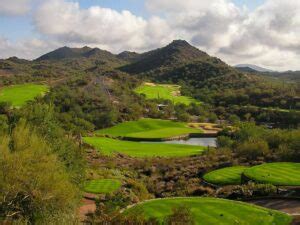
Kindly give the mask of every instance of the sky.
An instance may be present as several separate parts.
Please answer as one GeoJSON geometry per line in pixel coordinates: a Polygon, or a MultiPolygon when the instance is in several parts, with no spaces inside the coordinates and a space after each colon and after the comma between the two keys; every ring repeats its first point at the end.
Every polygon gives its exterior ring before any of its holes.
{"type": "Polygon", "coordinates": [[[34,59],[47,52],[63,46],[77,47],[88,46],[101,48],[116,53],[126,50],[140,52],[146,51],[166,45],[176,39],[183,39],[202,50],[221,59],[231,65],[240,64],[253,64],[275,70],[300,70],[300,0],[294,0],[284,1],[280,0],[0,0],[0,58],[7,58],[13,56],[29,59],[34,59]]]}

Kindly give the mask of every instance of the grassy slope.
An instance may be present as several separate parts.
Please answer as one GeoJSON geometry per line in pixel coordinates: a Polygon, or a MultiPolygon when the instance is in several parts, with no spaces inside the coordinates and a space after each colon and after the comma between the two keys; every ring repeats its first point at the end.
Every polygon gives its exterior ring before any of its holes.
{"type": "Polygon", "coordinates": [[[239,166],[235,166],[237,167],[230,167],[217,170],[213,171],[209,173],[205,174],[203,178],[208,182],[213,184],[224,185],[236,185],[241,184],[241,176],[244,171],[247,167],[239,166]]]}
{"type": "Polygon", "coordinates": [[[123,141],[114,139],[98,137],[85,137],[84,142],[93,146],[106,155],[111,155],[117,152],[128,155],[134,157],[154,157],[158,156],[165,157],[180,157],[193,155],[200,154],[206,147],[186,145],[176,144],[152,143],[133,142],[129,141],[123,141]]]}
{"type": "Polygon", "coordinates": [[[280,212],[271,210],[248,204],[229,200],[210,198],[175,198],[171,199],[161,199],[150,201],[135,205],[135,206],[126,210],[125,213],[135,212],[141,210],[147,218],[155,217],[161,220],[172,212],[172,208],[185,205],[190,208],[196,224],[215,225],[231,225],[235,224],[252,225],[285,225],[290,224],[292,218],[287,215],[280,212]]]}
{"type": "Polygon", "coordinates": [[[24,85],[17,85],[13,86],[5,87],[0,90],[0,102],[9,102],[11,103],[13,107],[20,107],[24,105],[28,101],[32,100],[36,97],[44,93],[49,89],[46,85],[26,84],[22,84],[24,85]]]}
{"type": "Polygon", "coordinates": [[[119,189],[121,185],[121,183],[119,180],[111,179],[100,179],[96,180],[93,180],[88,182],[84,188],[85,191],[89,193],[102,194],[112,193],[113,192],[119,189]]]}
{"type": "Polygon", "coordinates": [[[284,186],[300,186],[300,163],[267,163],[269,164],[264,164],[257,166],[255,166],[245,170],[244,174],[249,178],[258,182],[265,183],[270,183],[275,185],[284,186]]]}
{"type": "Polygon", "coordinates": [[[117,137],[122,137],[143,138],[168,138],[187,134],[192,133],[201,133],[202,131],[198,129],[188,127],[186,123],[182,123],[165,120],[151,119],[142,119],[135,121],[125,122],[117,125],[111,128],[96,131],[96,134],[101,135],[107,135],[117,137]]]}
{"type": "Polygon", "coordinates": [[[161,85],[157,84],[154,86],[144,84],[135,89],[135,92],[139,94],[145,94],[146,98],[149,99],[164,99],[172,101],[175,104],[181,103],[187,105],[191,104],[192,103],[201,103],[196,100],[190,97],[177,95],[180,93],[180,86],[176,85],[161,85]]]}

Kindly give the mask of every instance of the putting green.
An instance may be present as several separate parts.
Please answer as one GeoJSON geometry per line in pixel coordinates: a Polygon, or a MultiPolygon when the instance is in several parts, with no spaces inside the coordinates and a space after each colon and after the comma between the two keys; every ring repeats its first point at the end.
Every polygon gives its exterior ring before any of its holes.
{"type": "Polygon", "coordinates": [[[100,179],[96,180],[92,180],[87,183],[84,188],[85,191],[89,193],[100,194],[106,194],[111,193],[117,190],[121,187],[121,183],[119,180],[111,179],[100,179]]]}
{"type": "Polygon", "coordinates": [[[186,206],[190,209],[193,217],[197,225],[236,225],[286,225],[290,224],[292,218],[286,214],[276,211],[240,202],[214,198],[172,198],[167,199],[157,199],[138,204],[124,211],[125,214],[137,212],[144,213],[146,218],[151,218],[155,217],[161,221],[167,216],[171,214],[174,207],[186,206]]]}
{"type": "Polygon", "coordinates": [[[113,127],[96,131],[96,135],[106,135],[114,137],[122,137],[138,139],[165,139],[178,136],[187,135],[193,133],[202,133],[203,130],[189,127],[187,123],[176,122],[167,120],[153,119],[145,118],[137,121],[124,122],[113,127]]]}
{"type": "Polygon", "coordinates": [[[136,157],[180,157],[200,154],[202,152],[207,148],[200,146],[185,145],[179,144],[152,143],[147,143],[127,141],[123,141],[115,139],[108,138],[102,137],[83,137],[84,142],[98,149],[102,154],[107,155],[112,155],[115,153],[121,153],[129,156],[136,157]]]}
{"type": "Polygon", "coordinates": [[[235,166],[237,167],[229,167],[216,170],[208,173],[203,176],[204,180],[210,183],[220,185],[236,185],[241,184],[241,176],[244,171],[247,167],[239,166],[235,166]]]}
{"type": "Polygon", "coordinates": [[[180,92],[180,88],[182,88],[178,85],[171,85],[167,84],[163,85],[163,84],[146,83],[135,89],[136,93],[145,95],[147,99],[163,99],[172,101],[175,104],[181,103],[182,104],[188,105],[192,103],[197,103],[199,104],[200,102],[190,97],[185,96],[181,96],[180,92]]]}
{"type": "Polygon", "coordinates": [[[0,102],[8,102],[12,104],[12,107],[20,107],[24,105],[29,101],[34,99],[36,97],[43,94],[48,91],[48,87],[45,85],[28,84],[24,84],[22,85],[16,85],[12,86],[4,87],[0,89],[0,102]]]}
{"type": "Polygon", "coordinates": [[[267,183],[279,186],[300,186],[300,163],[266,163],[268,164],[264,164],[252,167],[244,171],[244,175],[250,179],[261,183],[267,183]]]}

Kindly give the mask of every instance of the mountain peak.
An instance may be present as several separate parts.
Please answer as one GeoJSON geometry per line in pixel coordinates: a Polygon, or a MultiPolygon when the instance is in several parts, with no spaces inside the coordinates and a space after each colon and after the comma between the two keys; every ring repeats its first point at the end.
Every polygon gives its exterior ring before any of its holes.
{"type": "Polygon", "coordinates": [[[173,40],[169,45],[170,46],[185,47],[192,47],[187,41],[183,40],[179,40],[181,39],[177,40],[173,40]]]}
{"type": "Polygon", "coordinates": [[[185,64],[189,62],[201,60],[210,56],[206,53],[189,44],[187,41],[181,40],[175,40],[166,46],[146,53],[140,54],[137,60],[135,63],[125,66],[122,69],[127,72],[132,73],[142,73],[156,69],[168,67],[172,65],[176,65],[185,64]]]}
{"type": "Polygon", "coordinates": [[[100,48],[91,48],[87,46],[85,46],[81,48],[72,48],[65,46],[64,46],[46,54],[38,58],[37,60],[54,60],[71,59],[83,57],[89,58],[90,57],[98,57],[96,56],[103,57],[108,57],[112,58],[113,56],[113,54],[107,51],[99,49],[100,48]]]}

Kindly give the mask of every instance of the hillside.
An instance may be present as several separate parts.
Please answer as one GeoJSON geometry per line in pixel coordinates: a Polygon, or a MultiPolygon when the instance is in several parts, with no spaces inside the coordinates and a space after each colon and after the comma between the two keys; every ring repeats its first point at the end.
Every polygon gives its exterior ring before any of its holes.
{"type": "Polygon", "coordinates": [[[139,77],[145,77],[153,81],[175,83],[183,82],[194,87],[202,87],[201,83],[209,79],[219,77],[228,76],[239,77],[235,82],[239,82],[240,76],[247,80],[247,77],[242,77],[244,75],[217,58],[213,57],[191,45],[188,42],[180,40],[175,40],[167,46],[148,52],[139,55],[133,63],[124,66],[120,68],[123,71],[132,74],[139,75],[139,77]]]}
{"type": "Polygon", "coordinates": [[[48,60],[59,60],[66,59],[83,58],[81,57],[88,58],[95,58],[111,60],[115,60],[116,58],[112,53],[96,48],[91,48],[86,46],[82,48],[70,48],[65,46],[65,47],[60,48],[53,51],[45,54],[36,59],[37,61],[48,60]]]}
{"type": "Polygon", "coordinates": [[[160,48],[152,51],[141,54],[138,58],[136,62],[125,66],[120,69],[124,71],[137,74],[150,72],[154,70],[163,70],[170,67],[175,67],[179,65],[187,63],[192,61],[201,60],[205,58],[210,57],[207,54],[190,45],[188,42],[180,40],[176,40],[171,43],[165,47],[160,48]]]}
{"type": "Polygon", "coordinates": [[[250,70],[258,72],[275,72],[271,70],[266,68],[261,67],[256,65],[250,64],[237,64],[239,65],[235,65],[234,67],[240,70],[250,70]]]}

